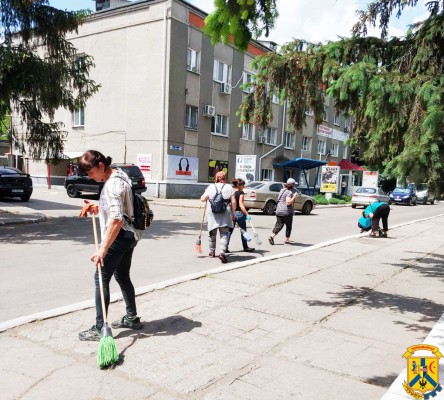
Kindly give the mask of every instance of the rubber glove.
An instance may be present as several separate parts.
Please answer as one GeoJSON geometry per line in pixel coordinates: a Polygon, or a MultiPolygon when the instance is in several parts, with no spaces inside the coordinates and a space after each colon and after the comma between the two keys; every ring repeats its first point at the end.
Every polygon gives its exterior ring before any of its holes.
{"type": "Polygon", "coordinates": [[[251,216],[249,215],[247,215],[246,218],[247,221],[250,221],[251,220],[251,216]]]}

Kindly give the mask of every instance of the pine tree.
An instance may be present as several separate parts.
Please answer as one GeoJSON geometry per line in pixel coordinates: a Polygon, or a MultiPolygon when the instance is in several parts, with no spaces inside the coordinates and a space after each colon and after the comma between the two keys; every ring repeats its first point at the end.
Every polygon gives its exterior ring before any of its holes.
{"type": "Polygon", "coordinates": [[[17,117],[10,133],[14,136],[14,144],[22,153],[26,153],[32,158],[38,159],[57,160],[62,152],[66,134],[61,123],[54,120],[54,112],[61,107],[66,108],[72,111],[85,106],[86,101],[98,90],[99,86],[89,78],[89,71],[93,64],[92,58],[87,55],[77,55],[76,49],[66,38],[67,33],[75,31],[88,15],[87,11],[70,12],[59,10],[49,6],[47,0],[0,0],[1,27],[0,32],[0,124],[5,125],[6,116],[12,114],[17,117]],[[17,131],[25,132],[20,136],[17,131]]]}
{"type": "MultiPolygon", "coordinates": [[[[271,97],[274,92],[288,102],[288,120],[296,130],[304,127],[307,110],[312,110],[317,124],[321,124],[325,95],[334,98],[336,109],[354,117],[353,136],[350,142],[353,151],[358,153],[369,167],[382,171],[384,176],[407,177],[418,182],[427,182],[444,193],[444,106],[443,97],[444,77],[443,70],[444,48],[443,34],[444,28],[444,0],[427,2],[429,17],[421,23],[413,24],[403,38],[387,38],[388,24],[392,15],[401,15],[405,8],[417,6],[417,0],[379,0],[371,3],[367,10],[358,13],[359,20],[353,28],[351,37],[323,44],[315,44],[297,40],[287,44],[277,53],[271,52],[254,60],[253,67],[258,71],[251,85],[254,90],[245,96],[240,111],[242,122],[251,122],[261,127],[267,126],[272,117],[271,97]],[[378,24],[381,31],[381,37],[367,37],[367,26],[378,24]]],[[[221,37],[221,32],[236,34],[236,31],[223,25],[216,30],[210,23],[205,30],[213,36],[213,40],[221,37]]],[[[245,49],[247,35],[244,31],[239,37],[242,43],[240,48],[245,49]]],[[[241,27],[253,33],[254,20],[241,27]]],[[[211,22],[220,12],[221,3],[214,13],[206,19],[211,22]]],[[[218,22],[232,21],[233,16],[226,16],[218,22]]],[[[274,8],[269,8],[269,12],[273,15],[274,8]]],[[[261,15],[268,15],[263,9],[261,15]]]]}

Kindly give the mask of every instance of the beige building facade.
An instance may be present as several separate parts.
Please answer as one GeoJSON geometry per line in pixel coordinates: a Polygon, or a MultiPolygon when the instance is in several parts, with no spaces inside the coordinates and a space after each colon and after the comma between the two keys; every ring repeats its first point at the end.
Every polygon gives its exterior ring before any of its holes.
{"type": "MultiPolygon", "coordinates": [[[[326,105],[325,123],[315,127],[308,111],[307,125],[302,132],[292,131],[285,122],[285,107],[276,100],[274,104],[274,119],[263,132],[254,126],[240,126],[237,111],[245,94],[241,85],[255,75],[250,65],[255,56],[271,51],[270,43],[252,42],[244,54],[231,45],[218,44],[213,46],[209,37],[202,32],[205,13],[182,0],[155,0],[153,1],[120,2],[114,7],[104,8],[100,1],[102,10],[92,14],[76,33],[68,37],[78,51],[79,56],[84,53],[93,56],[95,65],[89,76],[101,85],[99,92],[89,100],[85,108],[74,113],[60,109],[54,118],[63,123],[68,134],[65,147],[66,161],[49,169],[53,184],[62,184],[69,158],[72,162],[87,149],[95,149],[112,157],[114,162],[139,164],[145,175],[149,195],[163,197],[199,197],[218,169],[227,169],[230,180],[236,176],[236,160],[239,155],[254,155],[254,179],[284,180],[284,171],[275,165],[281,161],[301,157],[336,162],[349,157],[345,141],[349,134],[350,126],[348,120],[334,110],[332,104],[326,105]]],[[[29,161],[29,172],[36,183],[47,183],[48,171],[46,164],[37,160],[29,161]]],[[[289,170],[286,175],[296,176],[297,171],[289,170]]],[[[314,171],[309,178],[312,185],[316,176],[314,171]]]]}

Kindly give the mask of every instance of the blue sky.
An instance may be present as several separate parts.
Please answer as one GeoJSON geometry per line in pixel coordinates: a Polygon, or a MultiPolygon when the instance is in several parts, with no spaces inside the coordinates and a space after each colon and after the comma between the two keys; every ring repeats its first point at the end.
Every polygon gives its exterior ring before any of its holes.
{"type": "MultiPolygon", "coordinates": [[[[278,0],[277,4],[280,15],[275,28],[267,39],[282,44],[296,38],[316,42],[323,42],[329,40],[335,40],[340,36],[345,37],[350,36],[350,31],[356,20],[355,10],[365,9],[369,0],[278,0]]],[[[424,18],[428,15],[424,4],[427,0],[420,0],[417,7],[405,11],[401,19],[392,18],[389,35],[394,36],[402,36],[406,32],[408,24],[424,18]]],[[[49,0],[50,4],[55,7],[69,10],[88,9],[95,10],[95,0],[49,0]]],[[[189,0],[189,2],[206,12],[212,12],[214,0],[189,0]]],[[[370,30],[370,34],[378,36],[378,31],[370,30]]]]}

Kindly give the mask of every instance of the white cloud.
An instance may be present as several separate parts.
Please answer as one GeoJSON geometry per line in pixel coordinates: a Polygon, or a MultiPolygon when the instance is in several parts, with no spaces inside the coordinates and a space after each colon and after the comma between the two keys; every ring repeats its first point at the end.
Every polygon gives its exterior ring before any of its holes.
{"type": "MultiPolygon", "coordinates": [[[[294,39],[304,39],[311,42],[321,42],[338,40],[338,36],[349,37],[352,27],[357,22],[356,10],[365,9],[369,1],[363,0],[277,0],[277,6],[280,15],[273,30],[267,39],[279,44],[283,44],[294,39]]],[[[427,17],[424,4],[427,0],[422,0],[417,7],[412,9],[408,8],[399,20],[393,16],[389,30],[389,36],[403,36],[407,29],[407,25],[417,19],[427,17]]],[[[194,5],[208,13],[214,11],[214,0],[188,0],[194,5]]],[[[369,35],[379,36],[380,32],[377,28],[369,28],[369,35]]]]}

